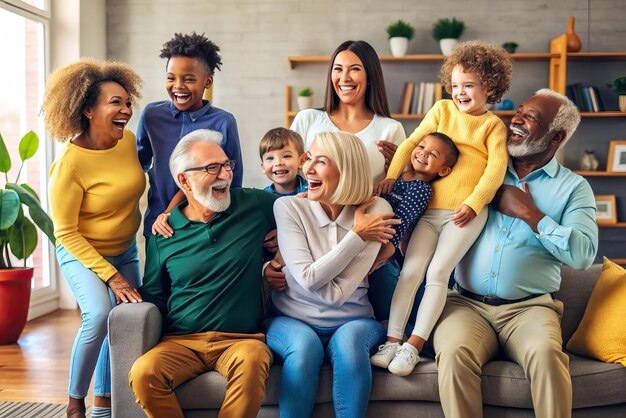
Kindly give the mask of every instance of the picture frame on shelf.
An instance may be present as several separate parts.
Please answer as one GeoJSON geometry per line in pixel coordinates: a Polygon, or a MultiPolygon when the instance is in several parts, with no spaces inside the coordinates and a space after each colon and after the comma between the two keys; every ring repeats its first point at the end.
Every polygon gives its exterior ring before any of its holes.
{"type": "Polygon", "coordinates": [[[626,140],[611,140],[610,143],[607,164],[607,172],[612,173],[622,173],[626,172],[626,140]]]}
{"type": "Polygon", "coordinates": [[[596,216],[596,220],[599,225],[612,225],[617,223],[616,200],[616,195],[595,195],[596,207],[597,207],[596,216]]]}

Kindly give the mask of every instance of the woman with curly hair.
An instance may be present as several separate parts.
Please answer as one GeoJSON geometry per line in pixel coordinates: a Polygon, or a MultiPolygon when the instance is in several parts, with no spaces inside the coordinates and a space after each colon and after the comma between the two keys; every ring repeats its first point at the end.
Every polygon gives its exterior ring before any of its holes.
{"type": "Polygon", "coordinates": [[[69,397],[67,417],[85,418],[85,399],[95,369],[93,417],[110,417],[110,365],[107,335],[107,318],[112,307],[121,302],[142,302],[137,289],[141,284],[135,236],[141,221],[138,203],[145,188],[145,176],[139,163],[134,134],[125,128],[133,113],[132,104],[140,96],[141,78],[126,64],[111,62],[100,62],[86,59],[57,70],[47,82],[43,105],[43,111],[47,128],[53,137],[68,144],[51,166],[49,196],[55,229],[57,259],[81,309],[82,323],[75,340],[70,360],[69,397]]]}
{"type": "Polygon", "coordinates": [[[230,160],[238,162],[233,170],[232,188],[242,186],[243,165],[236,119],[232,114],[211,105],[209,101],[203,99],[204,90],[211,87],[215,70],[219,70],[222,64],[219,47],[202,34],[193,33],[189,34],[177,34],[163,45],[160,57],[167,59],[165,87],[170,99],[147,104],[140,117],[137,129],[137,140],[140,162],[149,176],[148,206],[145,215],[143,234],[147,241],[152,234],[159,233],[166,237],[174,233],[168,222],[170,210],[183,200],[184,196],[174,181],[169,170],[169,159],[172,152],[182,137],[197,129],[207,129],[220,132],[223,137],[221,146],[230,160]]]}
{"type": "Polygon", "coordinates": [[[392,373],[403,376],[409,374],[420,359],[419,355],[445,305],[450,274],[456,265],[469,249],[482,230],[487,218],[487,211],[483,209],[492,199],[504,179],[508,158],[506,143],[507,128],[499,117],[487,110],[485,105],[499,102],[503,94],[509,89],[512,76],[512,65],[507,53],[503,50],[479,41],[461,43],[444,62],[440,74],[440,80],[453,99],[438,101],[428,113],[415,131],[398,149],[389,168],[386,179],[378,187],[378,192],[388,194],[394,190],[395,182],[407,166],[415,162],[424,165],[443,157],[434,153],[412,153],[415,148],[425,136],[433,132],[441,132],[453,138],[460,154],[454,169],[448,175],[433,182],[433,197],[416,226],[409,242],[404,263],[392,300],[387,336],[387,341],[371,359],[373,365],[389,369],[392,373]],[[425,291],[417,313],[412,334],[404,344],[400,345],[417,290],[424,277],[426,281],[425,291]]]}

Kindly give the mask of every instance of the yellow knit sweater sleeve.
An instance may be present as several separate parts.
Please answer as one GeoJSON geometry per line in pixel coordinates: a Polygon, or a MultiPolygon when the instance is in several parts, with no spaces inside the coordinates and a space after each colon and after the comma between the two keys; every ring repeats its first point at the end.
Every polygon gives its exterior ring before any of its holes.
{"type": "Polygon", "coordinates": [[[118,271],[108,262],[104,258],[84,236],[79,229],[79,215],[84,196],[86,186],[69,161],[57,161],[52,165],[49,189],[50,201],[52,216],[55,228],[55,236],[57,240],[57,245],[61,245],[85,267],[94,271],[105,282],[118,271]]]}
{"type": "Polygon", "coordinates": [[[487,163],[483,173],[471,194],[465,199],[463,203],[469,206],[478,214],[486,205],[490,203],[505,177],[508,161],[508,155],[506,143],[507,129],[503,122],[498,120],[493,128],[486,138],[485,143],[487,150],[487,163]]]}

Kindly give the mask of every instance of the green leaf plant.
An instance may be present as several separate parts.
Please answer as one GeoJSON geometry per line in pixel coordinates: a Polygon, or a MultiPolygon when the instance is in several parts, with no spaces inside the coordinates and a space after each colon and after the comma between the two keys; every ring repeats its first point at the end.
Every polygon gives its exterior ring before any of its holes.
{"type": "Polygon", "coordinates": [[[11,158],[3,138],[0,133],[0,173],[4,173],[5,179],[5,186],[0,191],[0,269],[12,268],[10,257],[11,252],[16,258],[24,260],[24,267],[26,267],[26,260],[36,248],[38,239],[37,227],[54,243],[53,224],[51,219],[42,207],[39,198],[34,190],[26,183],[18,184],[25,161],[34,156],[39,146],[39,138],[35,132],[30,131],[21,138],[19,145],[19,153],[21,164],[14,182],[9,182],[8,173],[12,166],[11,158]]]}

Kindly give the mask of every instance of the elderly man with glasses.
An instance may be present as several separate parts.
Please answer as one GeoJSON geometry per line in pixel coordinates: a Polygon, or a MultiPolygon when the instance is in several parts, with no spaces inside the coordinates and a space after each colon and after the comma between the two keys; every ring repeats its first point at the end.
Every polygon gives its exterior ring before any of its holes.
{"type": "Polygon", "coordinates": [[[276,227],[272,209],[275,195],[259,190],[240,188],[230,189],[235,161],[229,160],[220,146],[221,133],[207,130],[197,130],[182,138],[170,157],[170,171],[187,199],[172,211],[169,220],[173,233],[169,236],[158,235],[151,238],[147,249],[144,283],[140,290],[143,300],[156,304],[164,318],[163,334],[160,342],[135,362],[129,374],[130,383],[138,402],[149,417],[184,417],[173,390],[179,385],[209,370],[216,370],[228,380],[226,395],[219,417],[256,417],[260,407],[269,370],[270,353],[260,328],[263,317],[262,285],[263,243],[265,235],[276,227]]]}

